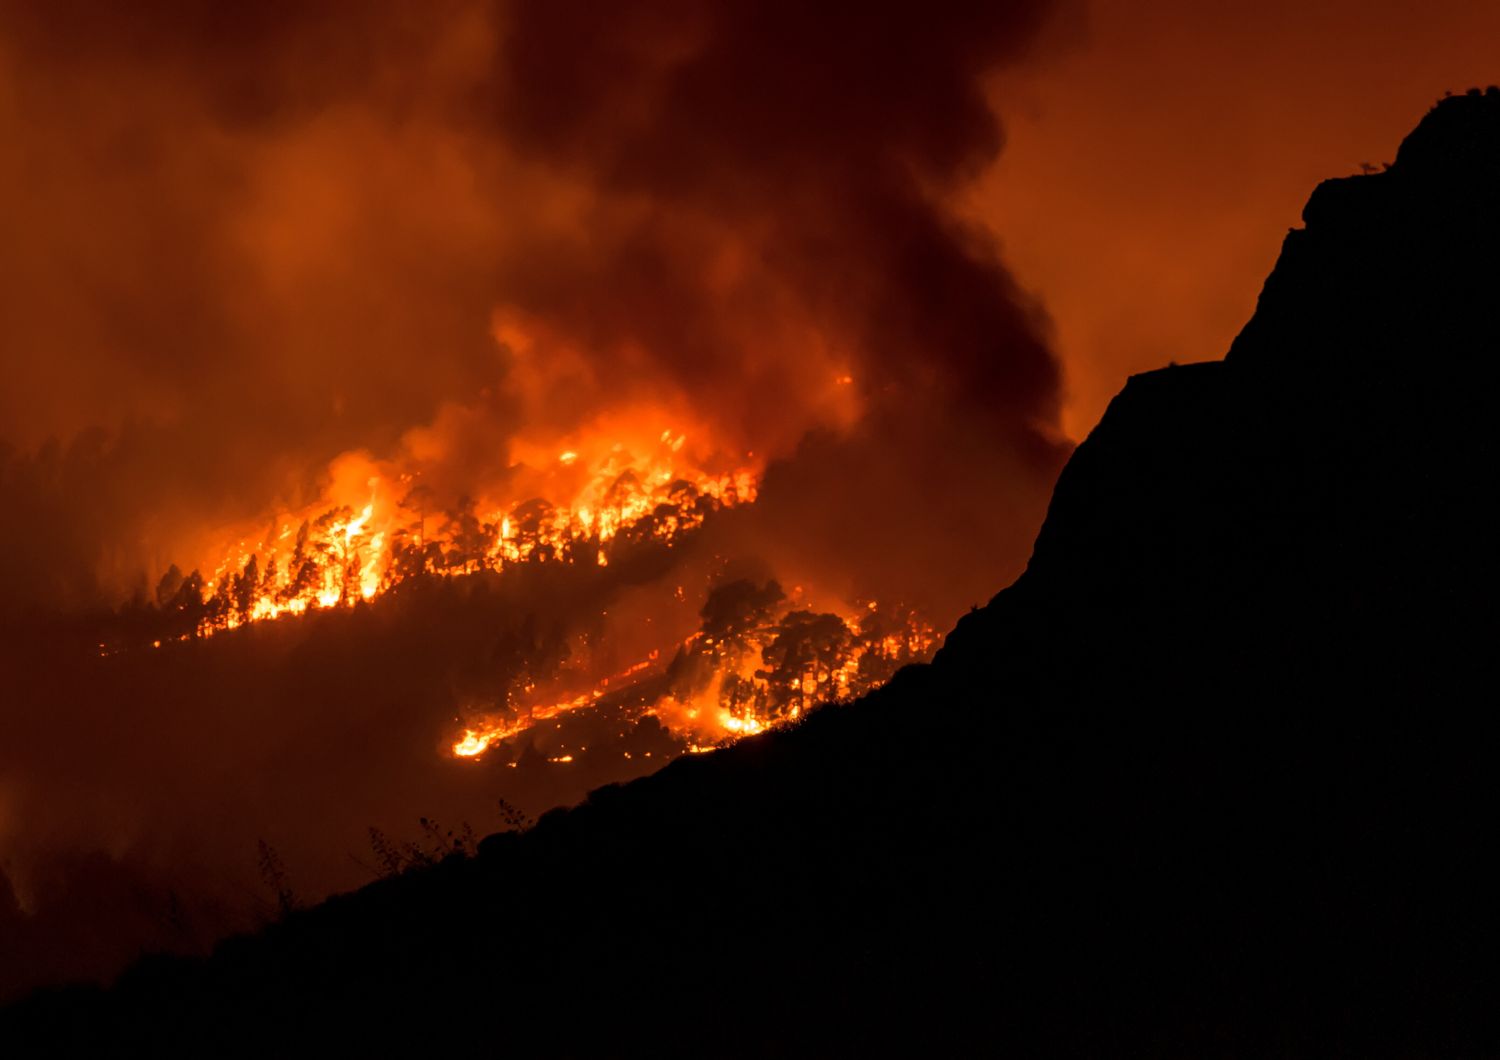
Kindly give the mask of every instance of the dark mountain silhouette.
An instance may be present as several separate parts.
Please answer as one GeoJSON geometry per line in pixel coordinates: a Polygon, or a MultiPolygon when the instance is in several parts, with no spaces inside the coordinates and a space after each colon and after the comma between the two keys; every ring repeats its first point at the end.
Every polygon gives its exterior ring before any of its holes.
{"type": "Polygon", "coordinates": [[[480,845],[479,854],[376,884],[222,946],[210,960],[144,962],[112,989],[50,991],[0,1015],[0,1036],[66,1053],[106,1043],[117,1051],[280,1054],[328,1046],[341,1055],[461,1046],[493,1054],[922,1054],[1449,1055],[1489,1052],[1500,970],[1495,671],[1495,404],[1500,325],[1500,91],[1445,99],[1406,141],[1388,170],[1320,185],[1287,243],[1254,315],[1224,361],[1169,368],[1132,379],[1064,472],[1026,575],[959,624],[932,665],[906,669],[876,695],[718,753],[692,758],[480,845]]]}

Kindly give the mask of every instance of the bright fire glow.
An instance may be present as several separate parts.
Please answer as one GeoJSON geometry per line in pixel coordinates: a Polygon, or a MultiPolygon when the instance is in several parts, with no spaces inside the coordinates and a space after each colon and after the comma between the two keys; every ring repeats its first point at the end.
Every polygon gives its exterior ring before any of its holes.
{"type": "Polygon", "coordinates": [[[685,433],[653,429],[646,441],[629,446],[596,438],[579,440],[571,448],[543,457],[540,447],[518,446],[512,477],[536,492],[526,499],[465,503],[444,512],[416,476],[354,456],[335,466],[335,501],[279,516],[267,534],[223,548],[208,578],[167,576],[158,594],[166,610],[182,620],[181,634],[206,636],[249,623],[372,600],[402,581],[418,575],[453,576],[529,563],[586,561],[607,568],[617,547],[651,542],[670,543],[699,527],[712,512],[754,501],[758,487],[758,470],[750,466],[712,471],[690,457],[685,433]],[[337,493],[360,495],[354,502],[337,503],[337,493]]]}
{"type": "Polygon", "coordinates": [[[472,759],[541,722],[591,706],[632,676],[664,671],[671,690],[642,709],[687,742],[689,753],[700,753],[798,720],[820,704],[852,700],[880,685],[904,664],[927,659],[936,643],[936,630],[910,611],[893,620],[873,603],[851,617],[801,610],[763,613],[753,625],[716,636],[701,632],[688,639],[665,668],[651,658],[605,680],[591,692],[562,701],[529,708],[520,714],[484,717],[466,727],[451,749],[456,757],[472,759]]]}
{"type": "MultiPolygon", "coordinates": [[[[675,545],[717,511],[754,502],[760,482],[758,465],[729,466],[690,445],[684,432],[656,427],[620,431],[618,422],[608,429],[531,445],[513,441],[505,498],[443,507],[421,483],[421,475],[352,454],[332,467],[333,483],[321,504],[278,517],[264,536],[223,548],[209,578],[168,576],[159,594],[175,640],[209,636],[250,623],[372,601],[407,579],[424,576],[453,577],[529,564],[580,563],[607,568],[624,547],[675,545]]],[[[936,639],[933,629],[912,612],[882,613],[873,602],[852,611],[814,612],[801,603],[801,586],[789,601],[773,583],[758,589],[745,582],[716,627],[709,619],[667,659],[659,651],[581,693],[526,704],[533,689],[501,710],[469,712],[450,746],[454,758],[475,760],[551,718],[597,706],[607,694],[648,679],[657,682],[626,710],[633,717],[653,716],[691,752],[701,752],[796,721],[819,704],[852,699],[884,682],[900,665],[928,658],[936,639]]],[[[552,763],[572,763],[573,754],[550,755],[552,763]]]]}

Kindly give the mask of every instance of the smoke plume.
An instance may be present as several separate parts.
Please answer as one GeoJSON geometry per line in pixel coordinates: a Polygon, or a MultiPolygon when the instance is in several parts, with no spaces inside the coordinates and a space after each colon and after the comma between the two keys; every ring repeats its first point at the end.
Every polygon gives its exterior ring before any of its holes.
{"type": "Polygon", "coordinates": [[[975,523],[1004,541],[1005,568],[1018,563],[1057,454],[1058,377],[1039,316],[1005,272],[987,235],[949,217],[943,197],[995,158],[1002,135],[983,95],[982,76],[1026,51],[1045,12],[1041,3],[955,4],[870,12],[775,3],[522,4],[256,5],[242,9],[186,2],[104,10],[88,4],[7,4],[0,15],[0,123],[11,147],[0,167],[0,223],[8,236],[0,298],[12,370],[0,392],[7,519],[0,568],[6,604],[114,601],[173,562],[194,561],[195,534],[317,496],[331,459],[349,449],[396,456],[410,432],[423,430],[455,494],[509,459],[507,443],[521,429],[568,431],[602,412],[640,405],[691,411],[723,450],[806,457],[826,470],[788,477],[804,490],[836,484],[854,464],[886,468],[843,505],[924,509],[910,522],[975,523]],[[938,479],[921,497],[900,488],[913,466],[938,479]]]}
{"type": "MultiPolygon", "coordinates": [[[[700,589],[667,618],[645,591],[734,567],[842,599],[899,598],[943,624],[1019,572],[1066,448],[1057,432],[1061,387],[1044,317],[1005,270],[992,234],[959,220],[948,204],[1002,149],[1003,133],[986,100],[986,77],[1031,52],[1049,12],[1045,1],[863,5],[697,0],[630,3],[97,3],[0,1],[0,328],[8,363],[0,396],[0,617],[29,633],[6,650],[22,674],[0,716],[0,859],[17,897],[0,905],[0,935],[47,921],[46,896],[154,893],[149,922],[176,921],[161,896],[190,870],[215,911],[234,905],[222,880],[268,838],[313,895],[347,884],[346,837],[403,812],[461,812],[496,789],[438,754],[445,730],[500,646],[572,636],[565,582],[451,612],[408,601],[400,615],[260,633],[195,654],[71,673],[72,640],[36,641],[73,615],[150,597],[163,571],[212,563],[226,528],[268,521],[381,475],[425,485],[439,510],[484,492],[525,500],[528,461],[571,440],[674,430],[703,468],[750,466],[763,475],[759,497],[664,569],[610,576],[608,608],[690,631],[700,589]],[[50,887],[65,862],[97,883],[106,864],[122,866],[116,882],[50,887]],[[343,869],[307,870],[323,847],[343,869]]],[[[577,796],[579,780],[530,792],[535,807],[577,796]]]]}

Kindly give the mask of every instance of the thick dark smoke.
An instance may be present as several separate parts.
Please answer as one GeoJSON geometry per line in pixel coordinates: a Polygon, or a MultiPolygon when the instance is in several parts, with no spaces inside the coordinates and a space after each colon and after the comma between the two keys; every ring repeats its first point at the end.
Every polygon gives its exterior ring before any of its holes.
{"type": "MultiPolygon", "coordinates": [[[[1061,452],[1051,432],[1059,411],[1059,377],[1037,312],[1019,292],[984,233],[963,228],[943,210],[943,196],[995,159],[1003,138],[980,78],[1026,48],[1043,13],[1041,4],[953,4],[879,18],[854,17],[854,7],[747,2],[621,6],[602,18],[583,4],[534,5],[518,11],[505,41],[499,114],[511,142],[569,173],[585,174],[615,202],[636,204],[629,229],[586,254],[533,262],[506,287],[515,302],[570,329],[590,349],[642,349],[658,369],[760,445],[790,407],[800,412],[796,457],[773,472],[766,500],[767,534],[823,578],[846,576],[865,593],[897,593],[949,611],[981,596],[1022,561],[1061,452]],[[816,411],[839,376],[850,378],[852,416],[841,423],[819,422],[816,411]]],[[[604,361],[611,389],[626,385],[639,366],[624,359],[604,361]]]]}
{"type": "Polygon", "coordinates": [[[673,378],[706,387],[717,409],[734,409],[747,424],[779,420],[798,355],[816,351],[819,337],[857,369],[861,393],[899,392],[918,399],[937,389],[948,401],[981,403],[994,418],[1027,426],[1056,416],[1057,373],[1011,283],[980,237],[948,221],[934,200],[995,157],[1002,137],[978,78],[1025,45],[1041,5],[938,5],[912,18],[851,18],[852,7],[748,2],[618,6],[602,18],[590,4],[534,5],[518,11],[505,42],[498,110],[509,141],[529,154],[588,177],[613,200],[639,204],[627,232],[588,253],[588,261],[544,259],[509,279],[508,296],[532,310],[563,321],[593,348],[637,344],[673,378]]]}
{"type": "Polygon", "coordinates": [[[1044,13],[1042,3],[932,5],[881,12],[786,4],[692,2],[624,5],[409,5],[7,4],[0,11],[0,123],[10,147],[0,165],[0,225],[7,235],[0,300],[10,370],[1,393],[7,510],[0,575],[6,605],[113,599],[183,557],[198,531],[309,496],[329,458],[351,448],[390,452],[404,431],[430,423],[446,405],[484,403],[486,460],[503,466],[508,434],[538,419],[574,421],[606,405],[663,396],[706,412],[727,445],[786,455],[812,427],[903,439],[915,458],[891,469],[956,461],[1004,522],[1033,526],[1038,483],[1003,488],[1031,469],[1043,483],[1057,461],[1043,439],[1057,418],[1058,376],[1036,319],[981,232],[963,229],[943,210],[943,196],[995,158],[1002,136],[983,94],[981,76],[1025,51],[1044,13]],[[510,351],[492,337],[493,314],[522,319],[543,358],[574,361],[563,385],[518,411],[510,351]],[[957,417],[971,425],[956,453],[919,445],[926,432],[957,417]],[[981,471],[998,449],[1006,470],[993,482],[981,471]]]}
{"type": "MultiPolygon", "coordinates": [[[[398,463],[417,451],[430,480],[455,497],[503,471],[525,432],[561,432],[636,405],[684,412],[726,453],[770,460],[761,501],[682,565],[709,568],[726,556],[833,595],[899,597],[942,623],[1020,570],[1061,458],[1058,373],[1042,316],[1006,273],[991,235],[958,222],[947,203],[998,155],[1004,137],[985,97],[985,76],[1033,50],[1050,3],[798,4],[744,0],[637,3],[100,4],[0,0],[0,342],[0,619],[118,605],[222,527],[316,499],[333,458],[355,449],[398,463]]],[[[96,663],[62,687],[41,670],[67,668],[72,643],[11,648],[12,663],[30,667],[0,710],[0,864],[17,881],[18,913],[0,896],[0,928],[35,940],[57,864],[121,864],[121,883],[53,888],[58,894],[133,894],[152,879],[153,924],[178,865],[223,907],[230,860],[268,836],[303,866],[329,834],[472,805],[496,791],[437,755],[465,683],[441,659],[480,669],[497,656],[490,625],[526,602],[457,617],[350,621],[350,633],[261,633],[172,662],[96,663]],[[432,650],[392,642],[395,629],[422,628],[432,650]],[[384,664],[371,668],[357,654],[376,644],[384,664]]],[[[326,872],[306,885],[314,894],[349,881],[326,872]]]]}

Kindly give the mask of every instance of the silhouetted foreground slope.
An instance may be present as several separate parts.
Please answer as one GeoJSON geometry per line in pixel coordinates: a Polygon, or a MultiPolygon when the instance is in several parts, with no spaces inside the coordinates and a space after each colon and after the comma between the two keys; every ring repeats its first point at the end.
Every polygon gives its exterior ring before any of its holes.
{"type": "Polygon", "coordinates": [[[1224,1055],[1445,1055],[1487,1051],[1500,976],[1495,670],[1495,402],[1500,333],[1500,93],[1445,100],[1406,142],[1390,171],[1321,185],[1227,361],[1167,369],[1133,379],[1065,470],[1027,574],[956,628],[938,659],[855,706],[818,712],[803,727],[672,766],[514,836],[491,837],[476,858],[375,885],[222,947],[210,961],[141,965],[112,991],[53,992],[0,1016],[8,1041],[213,1054],[331,1049],[341,1055],[463,1045],[492,1054],[966,1052],[1224,1055]]]}

